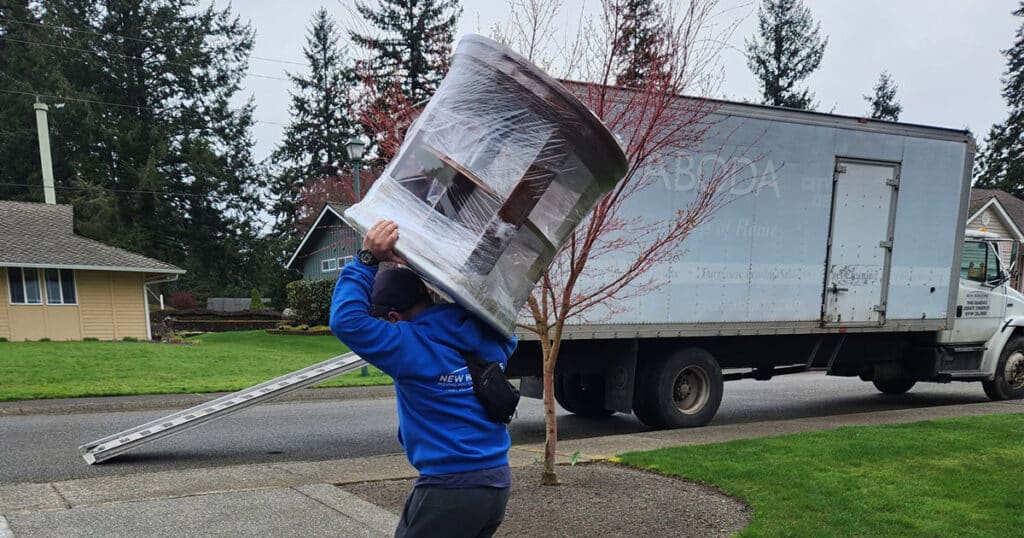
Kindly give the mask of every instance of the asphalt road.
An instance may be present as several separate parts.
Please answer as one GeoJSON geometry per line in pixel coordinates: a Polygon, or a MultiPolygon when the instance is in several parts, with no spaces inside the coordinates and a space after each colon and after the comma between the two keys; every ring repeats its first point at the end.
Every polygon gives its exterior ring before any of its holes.
{"type": "MultiPolygon", "coordinates": [[[[174,410],[0,417],[0,483],[42,482],[239,464],[340,459],[401,452],[395,433],[397,424],[393,399],[272,403],[250,408],[220,420],[148,445],[104,463],[91,466],[84,463],[76,449],[79,445],[170,414],[174,410]]],[[[767,382],[748,380],[727,382],[723,402],[713,424],[732,424],[988,401],[979,383],[919,384],[906,395],[890,396],[879,394],[872,385],[853,378],[833,378],[817,372],[779,377],[767,382]]],[[[605,419],[586,419],[560,412],[559,438],[575,439],[643,431],[649,429],[631,415],[617,414],[605,419]]],[[[511,428],[514,443],[542,441],[544,434],[542,408],[539,400],[524,399],[511,428]]]]}

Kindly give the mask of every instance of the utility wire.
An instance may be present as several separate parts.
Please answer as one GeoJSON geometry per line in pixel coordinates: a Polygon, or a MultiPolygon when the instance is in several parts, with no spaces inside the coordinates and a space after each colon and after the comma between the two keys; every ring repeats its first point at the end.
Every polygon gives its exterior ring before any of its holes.
{"type": "MultiPolygon", "coordinates": [[[[119,57],[134,60],[140,60],[145,61],[145,59],[140,57],[110,52],[102,52],[79,48],[45,43],[36,41],[16,39],[17,38],[3,37],[4,40],[18,43],[39,45],[40,46],[65,50],[74,51],[91,54],[99,56],[108,56],[119,57]]],[[[247,72],[243,76],[269,79],[290,82],[288,78],[257,74],[247,72]]],[[[164,60],[163,63],[176,66],[192,69],[194,66],[178,62],[174,62],[169,60],[164,60]]]]}
{"type": "MultiPolygon", "coordinates": [[[[113,193],[146,194],[151,194],[169,196],[190,197],[208,199],[230,200],[231,199],[245,199],[245,197],[240,195],[206,194],[187,193],[178,191],[160,191],[133,189],[117,189],[99,186],[88,186],[82,187],[54,185],[54,189],[69,191],[85,191],[100,190],[113,193]]],[[[36,185],[7,182],[0,182],[0,186],[17,187],[32,189],[43,189],[44,185],[36,185]]]]}
{"type": "MultiPolygon", "coordinates": [[[[99,36],[112,36],[134,41],[167,46],[166,43],[156,40],[133,37],[111,32],[99,32],[77,29],[69,27],[35,22],[21,21],[3,17],[0,17],[0,21],[9,22],[19,24],[56,29],[85,34],[99,36]]],[[[250,55],[250,59],[276,63],[303,66],[307,63],[250,55]]]]}
{"type": "MultiPolygon", "coordinates": [[[[0,89],[0,93],[4,93],[34,97],[42,97],[61,100],[109,106],[135,109],[140,110],[157,110],[153,107],[137,106],[88,99],[49,94],[0,89]]],[[[286,126],[284,123],[261,120],[253,120],[254,123],[261,123],[282,126],[286,126]]]]}
{"type": "Polygon", "coordinates": [[[0,89],[0,93],[4,93],[34,97],[41,97],[94,104],[141,110],[156,110],[152,107],[148,107],[115,103],[79,98],[33,92],[29,92],[0,89]]]}

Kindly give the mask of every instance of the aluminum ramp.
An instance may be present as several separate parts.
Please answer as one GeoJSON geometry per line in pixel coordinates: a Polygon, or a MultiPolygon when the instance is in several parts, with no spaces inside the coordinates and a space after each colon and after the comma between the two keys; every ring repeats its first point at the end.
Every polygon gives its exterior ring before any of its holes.
{"type": "Polygon", "coordinates": [[[98,463],[157,440],[185,431],[244,409],[365,366],[366,362],[353,353],[348,353],[265,382],[144,424],[86,444],[79,447],[83,458],[89,464],[98,463]]]}

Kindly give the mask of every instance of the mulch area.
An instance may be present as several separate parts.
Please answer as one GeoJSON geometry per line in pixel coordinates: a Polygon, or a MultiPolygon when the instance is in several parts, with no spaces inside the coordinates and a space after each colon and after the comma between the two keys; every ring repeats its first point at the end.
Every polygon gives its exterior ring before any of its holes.
{"type": "MultiPolygon", "coordinates": [[[[593,463],[557,467],[561,486],[540,486],[541,467],[538,463],[529,467],[513,469],[513,487],[505,519],[496,536],[691,536],[696,537],[732,535],[748,525],[752,512],[745,503],[712,487],[676,478],[609,463],[593,463]]],[[[412,486],[413,480],[395,480],[342,485],[344,489],[398,515],[412,486]]]]}

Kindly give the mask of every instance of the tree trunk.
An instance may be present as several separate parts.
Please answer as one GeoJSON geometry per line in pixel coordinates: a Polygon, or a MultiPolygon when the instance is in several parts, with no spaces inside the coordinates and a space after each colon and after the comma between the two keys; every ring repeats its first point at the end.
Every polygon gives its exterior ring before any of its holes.
{"type": "Polygon", "coordinates": [[[560,485],[555,469],[557,438],[557,420],[555,412],[555,403],[553,391],[553,377],[554,363],[553,348],[545,346],[543,353],[543,395],[545,422],[545,441],[543,467],[541,485],[560,485]]]}

